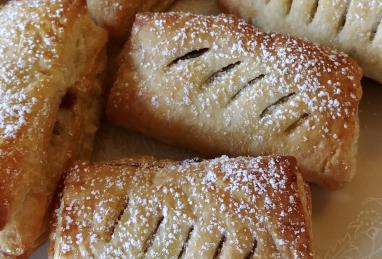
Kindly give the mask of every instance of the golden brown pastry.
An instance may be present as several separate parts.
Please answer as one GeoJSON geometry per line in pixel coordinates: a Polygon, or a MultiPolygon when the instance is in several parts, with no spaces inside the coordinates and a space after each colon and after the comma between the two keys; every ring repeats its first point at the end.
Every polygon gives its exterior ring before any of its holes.
{"type": "Polygon", "coordinates": [[[100,110],[101,78],[105,60],[104,49],[107,39],[107,33],[96,25],[87,13],[85,2],[78,0],[20,0],[8,2],[0,11],[0,167],[0,256],[27,256],[47,237],[49,209],[50,204],[62,172],[72,159],[86,158],[91,154],[92,142],[97,127],[100,110]]]}
{"type": "Polygon", "coordinates": [[[171,144],[184,146],[207,155],[229,154],[236,155],[285,154],[295,156],[298,160],[305,179],[332,188],[338,188],[351,179],[354,174],[358,135],[358,106],[361,96],[361,71],[354,61],[346,55],[326,48],[322,48],[291,36],[263,33],[241,20],[231,16],[201,16],[182,13],[146,14],[138,15],[131,37],[122,55],[122,63],[108,103],[107,114],[111,121],[171,144]]]}
{"type": "Polygon", "coordinates": [[[299,173],[294,158],[282,156],[250,158],[246,157],[230,158],[224,156],[217,159],[199,162],[190,160],[181,162],[142,160],[137,161],[133,159],[100,164],[78,163],[69,172],[60,206],[56,214],[56,223],[51,236],[50,257],[55,259],[62,258],[313,258],[310,220],[310,194],[299,173]]]}
{"type": "Polygon", "coordinates": [[[355,0],[351,1],[347,0],[301,0],[297,1],[283,0],[218,0],[224,9],[228,11],[239,15],[249,20],[257,26],[266,31],[273,31],[289,33],[300,37],[307,38],[323,45],[336,48],[346,52],[359,62],[364,71],[365,75],[382,83],[382,1],[378,0],[355,0]]]}
{"type": "Polygon", "coordinates": [[[98,24],[106,28],[110,33],[112,37],[117,38],[121,38],[126,36],[129,32],[134,21],[135,16],[138,12],[147,11],[162,11],[168,8],[175,0],[87,0],[89,11],[98,24]]]}

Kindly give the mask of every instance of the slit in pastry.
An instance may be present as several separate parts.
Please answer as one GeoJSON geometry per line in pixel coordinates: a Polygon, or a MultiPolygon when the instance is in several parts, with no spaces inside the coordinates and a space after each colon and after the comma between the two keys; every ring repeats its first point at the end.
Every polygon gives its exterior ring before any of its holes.
{"type": "Polygon", "coordinates": [[[266,74],[260,74],[255,78],[246,83],[243,87],[238,90],[231,98],[230,104],[231,103],[239,98],[242,93],[249,87],[253,86],[260,81],[264,79],[265,75],[266,74]]]}
{"type": "Polygon", "coordinates": [[[208,50],[209,52],[209,48],[203,48],[201,49],[192,51],[182,56],[177,58],[170,63],[169,62],[168,67],[170,67],[177,64],[179,62],[185,60],[194,59],[201,56],[207,52],[208,50]]]}
{"type": "Polygon", "coordinates": [[[207,78],[204,82],[203,85],[207,85],[213,82],[218,78],[223,75],[228,73],[233,70],[233,69],[241,64],[241,61],[237,61],[237,62],[227,65],[217,71],[214,72],[210,75],[207,78]]]}
{"type": "Polygon", "coordinates": [[[256,251],[257,247],[257,240],[255,239],[253,243],[253,245],[252,249],[248,252],[244,258],[244,259],[248,259],[252,258],[256,251]]]}
{"type": "Polygon", "coordinates": [[[288,127],[284,132],[287,134],[291,134],[294,131],[301,125],[302,125],[304,121],[308,119],[309,115],[308,113],[305,113],[303,114],[294,122],[289,126],[288,127]]]}
{"type": "Polygon", "coordinates": [[[350,1],[352,0],[347,0],[346,3],[346,7],[341,16],[338,26],[337,33],[341,32],[345,25],[347,20],[350,4],[350,1]]]}
{"type": "Polygon", "coordinates": [[[223,249],[223,247],[226,241],[226,235],[223,235],[220,239],[220,240],[216,248],[215,253],[213,257],[214,259],[218,258],[221,254],[223,249]]]}
{"type": "Polygon", "coordinates": [[[183,258],[181,257],[185,254],[188,244],[188,243],[191,237],[194,230],[194,226],[191,226],[188,231],[187,234],[186,238],[184,242],[181,250],[178,256],[178,259],[183,258]]]}
{"type": "Polygon", "coordinates": [[[128,207],[129,203],[129,198],[127,198],[123,205],[119,214],[111,229],[111,233],[110,238],[112,238],[115,232],[117,225],[119,224],[124,213],[128,207]]]}
{"type": "Polygon", "coordinates": [[[271,114],[275,107],[281,105],[285,103],[291,98],[297,94],[295,93],[291,93],[287,95],[282,97],[274,103],[268,106],[264,109],[260,115],[260,118],[262,118],[266,116],[267,115],[271,114]]]}
{"type": "Polygon", "coordinates": [[[153,231],[146,240],[144,246],[143,253],[146,254],[148,250],[153,244],[155,238],[158,233],[160,227],[164,219],[164,217],[162,216],[157,220],[155,229],[153,231]]]}
{"type": "Polygon", "coordinates": [[[314,3],[310,11],[309,16],[308,24],[310,24],[314,19],[317,13],[319,5],[319,1],[321,0],[314,0],[314,3]]]}
{"type": "Polygon", "coordinates": [[[371,42],[374,41],[375,37],[380,29],[382,22],[382,15],[379,17],[378,17],[372,27],[372,30],[370,34],[370,40],[371,42]]]}

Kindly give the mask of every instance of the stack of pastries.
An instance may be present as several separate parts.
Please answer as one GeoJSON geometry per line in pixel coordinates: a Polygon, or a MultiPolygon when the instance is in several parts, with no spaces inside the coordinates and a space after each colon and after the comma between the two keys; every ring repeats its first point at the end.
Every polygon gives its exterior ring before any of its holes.
{"type": "MultiPolygon", "coordinates": [[[[308,182],[332,189],[341,188],[354,177],[359,130],[358,107],[361,96],[361,68],[346,54],[288,35],[264,32],[238,17],[230,15],[206,16],[177,12],[163,12],[175,1],[109,0],[11,0],[0,9],[0,258],[28,257],[47,237],[51,221],[49,257],[57,258],[313,258],[311,215],[311,197],[308,182]],[[134,130],[163,142],[195,151],[205,158],[179,161],[140,157],[94,163],[89,161],[94,137],[99,124],[102,107],[111,123],[134,130]],[[120,57],[112,88],[105,90],[105,70],[114,60],[107,61],[106,48],[110,43],[126,41],[120,57]]],[[[221,0],[221,4],[228,10],[248,18],[259,1],[237,1],[221,0]]],[[[370,67],[362,63],[372,77],[370,67]]],[[[278,5],[272,0],[267,4],[278,5]]]]}

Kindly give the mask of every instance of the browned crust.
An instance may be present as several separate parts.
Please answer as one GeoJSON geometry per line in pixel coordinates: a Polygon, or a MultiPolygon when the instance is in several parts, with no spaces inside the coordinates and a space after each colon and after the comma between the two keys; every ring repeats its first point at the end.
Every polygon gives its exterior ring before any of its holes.
{"type": "MultiPolygon", "coordinates": [[[[218,198],[221,194],[219,190],[225,190],[234,183],[237,188],[229,192],[230,197],[225,196],[224,200],[231,199],[257,209],[256,216],[263,215],[271,220],[266,227],[273,239],[287,240],[292,243],[288,247],[280,243],[273,252],[279,251],[285,256],[293,256],[293,251],[303,258],[312,258],[310,206],[310,194],[297,170],[296,159],[289,157],[273,156],[275,157],[249,158],[242,157],[233,159],[223,158],[198,162],[189,161],[179,162],[172,162],[168,160],[158,161],[148,158],[131,159],[101,163],[79,162],[70,170],[66,181],[60,208],[56,215],[60,223],[53,228],[49,250],[50,258],[82,258],[95,252],[101,254],[106,251],[98,245],[93,246],[89,239],[95,232],[100,240],[108,239],[108,231],[102,231],[103,225],[96,221],[94,213],[100,208],[100,203],[106,211],[119,210],[118,200],[131,195],[147,195],[140,192],[133,194],[137,189],[136,185],[148,185],[146,192],[150,193],[151,183],[160,192],[160,186],[169,186],[176,189],[179,184],[180,190],[187,190],[187,179],[192,179],[197,188],[199,183],[213,167],[218,180],[214,184],[215,188],[210,190],[212,197],[218,198]],[[223,165],[233,165],[238,171],[247,169],[250,175],[257,176],[260,182],[241,181],[239,176],[222,172],[223,165]],[[273,176],[267,176],[271,164],[273,169],[280,173],[280,177],[285,180],[285,188],[281,194],[271,186],[268,181],[273,176]],[[278,205],[264,209],[264,196],[271,198],[271,202],[278,205]],[[77,236],[82,236],[81,242],[77,244],[73,243],[69,248],[66,244],[77,236]],[[291,196],[295,197],[292,213],[288,212],[291,196]],[[103,202],[111,201],[109,197],[114,197],[112,206],[103,202]],[[259,184],[265,188],[261,190],[255,188],[259,184]],[[306,227],[305,233],[301,233],[301,227],[306,227]],[[280,213],[286,212],[285,216],[279,218],[280,213]],[[256,197],[257,204],[253,204],[253,197],[256,197]],[[239,191],[246,189],[248,193],[239,191]],[[84,211],[78,211],[81,207],[84,211]],[[254,196],[247,194],[251,192],[254,196]],[[299,224],[303,221],[303,226],[299,224]]],[[[248,216],[241,211],[244,222],[248,216]]],[[[124,244],[124,240],[119,240],[120,244],[124,244]]],[[[227,214],[233,213],[228,209],[227,214]]],[[[270,248],[273,244],[268,244],[270,248]]],[[[260,241],[259,246],[263,245],[260,241]]]]}
{"type": "MultiPolygon", "coordinates": [[[[358,136],[358,104],[362,95],[362,89],[360,83],[362,73],[356,62],[347,56],[291,36],[276,34],[261,33],[254,27],[233,16],[202,16],[180,13],[153,14],[145,13],[137,16],[130,41],[126,44],[117,78],[108,101],[107,114],[111,121],[128,128],[136,130],[170,144],[183,146],[210,156],[222,154],[239,155],[253,155],[278,153],[296,156],[299,161],[305,179],[332,189],[340,188],[353,177],[355,170],[355,158],[358,136]],[[192,41],[190,35],[197,37],[204,44],[226,39],[228,43],[221,48],[230,48],[235,42],[242,42],[243,56],[259,55],[259,45],[277,60],[273,63],[265,59],[264,63],[270,62],[269,67],[282,65],[291,70],[283,76],[286,81],[293,82],[295,76],[300,75],[303,81],[307,78],[317,80],[326,94],[341,105],[341,115],[335,119],[336,109],[327,107],[327,112],[318,112],[320,104],[326,97],[317,96],[320,91],[300,90],[298,83],[290,85],[291,91],[300,92],[314,103],[314,107],[309,107],[308,101],[302,105],[316,118],[309,121],[310,125],[317,123],[317,130],[306,130],[305,136],[310,140],[305,143],[302,138],[293,140],[285,138],[284,148],[276,146],[280,143],[274,143],[273,148],[263,148],[261,143],[258,148],[249,146],[252,140],[240,131],[244,126],[233,129],[228,133],[231,139],[220,133],[225,130],[230,130],[222,126],[222,120],[205,120],[206,127],[199,127],[199,122],[191,112],[187,121],[184,115],[175,115],[178,107],[187,111],[186,104],[163,104],[165,96],[155,89],[160,85],[170,95],[178,96],[181,92],[181,80],[166,81],[165,74],[158,72],[166,69],[163,63],[182,55],[182,49],[189,49],[192,41]],[[150,82],[147,75],[154,72],[142,67],[143,62],[147,66],[149,55],[163,70],[155,70],[157,79],[169,83],[150,82]],[[283,64],[284,60],[277,58],[277,51],[289,45],[291,54],[302,57],[294,63],[283,64]],[[301,59],[316,61],[324,66],[311,67],[311,71],[300,71],[295,68],[302,64],[301,59]],[[184,31],[186,43],[170,40],[187,25],[194,24],[184,31]],[[162,55],[160,51],[154,52],[160,45],[163,49],[170,46],[174,54],[162,55]],[[154,97],[163,100],[155,110],[149,100],[154,97]],[[341,84],[338,88],[330,86],[327,83],[334,79],[341,84]],[[160,28],[155,24],[157,20],[167,25],[160,28]],[[296,145],[303,145],[300,151],[293,150],[296,145]],[[316,77],[313,71],[320,70],[320,75],[316,77]],[[146,42],[154,42],[155,48],[146,42]],[[313,147],[321,149],[323,151],[314,151],[313,147]],[[330,71],[325,67],[336,67],[330,71]],[[167,90],[173,87],[178,90],[167,90]],[[346,74],[341,73],[346,69],[346,74]],[[337,94],[338,89],[342,94],[337,94]]],[[[194,49],[203,48],[202,44],[195,43],[194,49]]],[[[174,97],[171,103],[183,101],[174,97]]],[[[243,105],[243,112],[250,107],[243,105]]],[[[180,72],[179,78],[185,75],[180,72]]],[[[194,106],[200,105],[195,101],[194,106]]],[[[210,114],[212,118],[217,114],[210,114]]],[[[201,113],[196,116],[202,117],[201,113]]]]}
{"type": "MultiPolygon", "coordinates": [[[[25,122],[20,128],[16,128],[14,133],[10,138],[6,135],[0,139],[0,151],[1,155],[0,166],[0,248],[1,252],[11,257],[17,256],[26,257],[47,237],[47,221],[48,209],[55,187],[64,167],[68,165],[71,156],[78,158],[82,157],[81,147],[85,146],[86,159],[90,152],[92,137],[86,137],[80,148],[79,143],[86,134],[94,136],[95,132],[83,132],[85,117],[91,117],[92,123],[97,124],[100,106],[99,100],[100,96],[100,86],[95,77],[101,73],[105,58],[103,48],[107,40],[107,33],[100,28],[96,27],[87,14],[86,4],[84,0],[68,0],[52,1],[44,0],[34,1],[22,0],[20,1],[10,1],[0,12],[0,19],[8,18],[10,24],[3,24],[4,28],[15,29],[18,25],[27,24],[24,31],[19,31],[18,37],[33,41],[40,37],[40,40],[51,39],[51,46],[44,49],[44,44],[39,44],[30,54],[26,51],[18,54],[18,59],[23,60],[26,64],[25,68],[16,71],[15,76],[19,76],[20,83],[1,81],[12,91],[19,91],[21,95],[27,91],[28,99],[24,102],[29,102],[34,97],[36,101],[31,107],[31,112],[26,114],[24,118],[25,122]],[[74,80],[75,73],[81,74],[80,83],[83,92],[93,97],[86,105],[76,108],[78,113],[76,117],[83,122],[74,121],[70,128],[77,137],[76,144],[64,143],[68,148],[66,161],[49,171],[49,168],[57,161],[48,161],[49,150],[52,133],[60,105],[61,99],[65,93],[62,82],[74,80]],[[92,40],[98,43],[90,43],[92,59],[99,57],[96,63],[89,63],[87,68],[78,66],[76,71],[68,72],[62,69],[65,65],[70,71],[74,58],[69,56],[74,50],[68,49],[80,32],[80,27],[92,32],[92,40]],[[51,66],[40,71],[40,67],[32,63],[37,54],[43,56],[44,61],[51,62],[51,66]],[[35,75],[27,82],[23,82],[24,76],[29,73],[35,75]],[[55,57],[49,54],[50,48],[57,51],[55,57]],[[56,9],[59,16],[54,16],[56,9]],[[39,3],[39,7],[34,6],[39,3]]],[[[19,49],[23,50],[23,41],[16,39],[11,47],[16,54],[19,49]]],[[[9,63],[13,64],[10,57],[9,63]]]]}

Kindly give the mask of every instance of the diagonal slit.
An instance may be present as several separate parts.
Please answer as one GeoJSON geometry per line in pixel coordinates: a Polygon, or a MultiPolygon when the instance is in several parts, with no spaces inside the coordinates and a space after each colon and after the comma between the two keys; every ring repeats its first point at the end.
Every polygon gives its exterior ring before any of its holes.
{"type": "Polygon", "coordinates": [[[290,12],[292,7],[293,1],[294,0],[288,0],[286,4],[287,4],[286,15],[286,16],[289,15],[290,12]]]}
{"type": "Polygon", "coordinates": [[[191,226],[189,230],[188,231],[187,237],[186,238],[184,242],[181,250],[178,256],[178,259],[180,259],[183,255],[184,254],[186,249],[188,245],[188,243],[194,230],[194,226],[191,226]]]}
{"type": "Polygon", "coordinates": [[[310,14],[309,18],[308,23],[311,23],[314,19],[317,13],[319,5],[319,0],[315,0],[311,10],[310,13],[310,14]]]}
{"type": "Polygon", "coordinates": [[[346,7],[343,14],[342,15],[340,19],[339,25],[338,26],[337,33],[339,33],[344,27],[346,23],[347,17],[349,10],[350,4],[350,0],[347,0],[346,3],[346,7]]]}
{"type": "Polygon", "coordinates": [[[164,218],[162,215],[157,222],[156,226],[154,230],[146,241],[144,247],[143,252],[144,250],[144,254],[146,254],[148,250],[153,244],[155,237],[156,236],[160,226],[162,223],[164,219],[164,218]]]}
{"type": "Polygon", "coordinates": [[[212,74],[205,80],[203,84],[208,84],[214,81],[215,79],[216,78],[225,73],[227,73],[237,66],[241,64],[241,61],[237,61],[237,62],[230,64],[217,71],[212,74]]]}
{"type": "Polygon", "coordinates": [[[382,20],[382,16],[380,17],[379,17],[373,25],[372,30],[370,34],[370,41],[373,41],[374,40],[377,33],[379,29],[379,27],[381,27],[382,20]]]}
{"type": "Polygon", "coordinates": [[[304,113],[284,131],[286,134],[290,134],[304,122],[302,121],[305,121],[309,116],[309,114],[308,113],[304,113]]]}
{"type": "Polygon", "coordinates": [[[282,104],[286,102],[292,97],[296,94],[294,93],[290,93],[292,94],[288,94],[288,95],[281,98],[274,103],[265,108],[260,115],[260,118],[262,118],[266,116],[267,114],[271,113],[274,107],[282,104]]]}
{"type": "Polygon", "coordinates": [[[230,103],[236,100],[241,94],[244,91],[249,87],[254,85],[257,82],[263,79],[265,76],[264,74],[260,74],[260,75],[253,79],[249,81],[233,95],[230,100],[230,103]]]}
{"type": "Polygon", "coordinates": [[[226,237],[227,236],[223,235],[220,240],[218,245],[215,251],[215,253],[213,257],[214,259],[218,258],[222,251],[224,244],[226,241],[226,237]]]}
{"type": "Polygon", "coordinates": [[[244,259],[248,259],[252,258],[256,251],[257,247],[257,240],[254,240],[254,243],[252,248],[244,257],[244,259]]]}
{"type": "Polygon", "coordinates": [[[119,214],[116,221],[114,223],[111,229],[111,237],[113,236],[117,225],[118,225],[124,213],[128,206],[129,202],[129,198],[127,197],[126,201],[125,201],[119,214]]]}
{"type": "Polygon", "coordinates": [[[208,50],[209,52],[209,48],[203,48],[201,49],[195,50],[188,53],[182,56],[177,58],[168,64],[168,67],[175,65],[179,62],[184,60],[193,59],[194,59],[201,56],[207,52],[208,50]]]}

